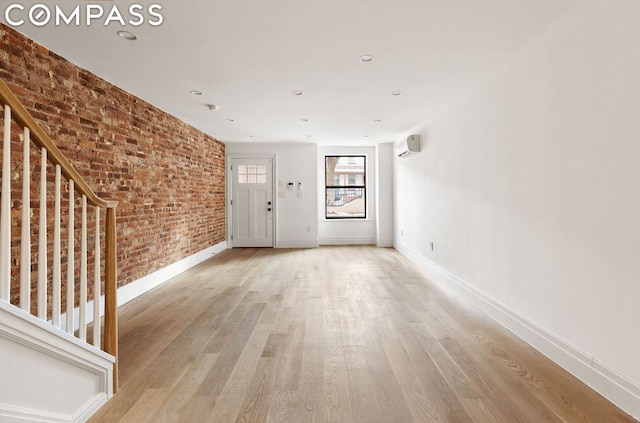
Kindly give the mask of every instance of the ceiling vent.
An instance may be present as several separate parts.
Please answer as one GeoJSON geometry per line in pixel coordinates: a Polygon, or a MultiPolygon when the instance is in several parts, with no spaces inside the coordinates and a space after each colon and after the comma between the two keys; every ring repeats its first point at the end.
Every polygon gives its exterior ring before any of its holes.
{"type": "Polygon", "coordinates": [[[398,157],[403,158],[408,157],[415,154],[420,151],[420,134],[414,134],[407,137],[406,140],[401,140],[395,144],[395,153],[398,157]]]}

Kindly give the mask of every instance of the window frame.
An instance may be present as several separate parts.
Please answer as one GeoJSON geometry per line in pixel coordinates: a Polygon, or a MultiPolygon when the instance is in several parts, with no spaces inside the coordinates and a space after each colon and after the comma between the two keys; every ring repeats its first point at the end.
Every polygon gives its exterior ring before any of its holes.
{"type": "Polygon", "coordinates": [[[328,220],[343,220],[347,219],[356,220],[367,220],[367,175],[368,171],[367,166],[367,156],[364,154],[329,154],[324,156],[324,183],[325,187],[324,191],[324,202],[325,208],[324,217],[328,220]],[[328,215],[327,192],[331,189],[333,190],[338,189],[362,189],[364,205],[364,214],[357,216],[332,216],[328,215]],[[356,185],[348,185],[348,177],[347,180],[347,185],[328,185],[327,182],[328,175],[327,168],[327,158],[362,158],[363,162],[363,169],[362,184],[356,185]]]}

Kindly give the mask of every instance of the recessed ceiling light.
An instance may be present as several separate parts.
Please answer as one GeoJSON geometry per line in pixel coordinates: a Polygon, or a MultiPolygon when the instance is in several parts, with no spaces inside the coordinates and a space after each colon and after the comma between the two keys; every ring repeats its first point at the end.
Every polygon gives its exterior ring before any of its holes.
{"type": "Polygon", "coordinates": [[[128,31],[119,31],[118,30],[117,35],[124,39],[131,41],[137,40],[138,37],[134,34],[128,31]]]}
{"type": "Polygon", "coordinates": [[[400,91],[394,91],[391,93],[393,96],[397,96],[401,95],[402,92],[400,91]]]}
{"type": "Polygon", "coordinates": [[[291,92],[291,94],[296,96],[300,96],[304,93],[303,92],[299,90],[295,90],[291,92]]]}
{"type": "Polygon", "coordinates": [[[364,135],[365,138],[369,138],[369,135],[364,135]]]}
{"type": "Polygon", "coordinates": [[[381,119],[374,119],[375,122],[381,122],[381,119]]]}
{"type": "Polygon", "coordinates": [[[300,120],[303,122],[307,122],[310,121],[306,118],[301,118],[300,120]]]}
{"type": "Polygon", "coordinates": [[[217,105],[210,104],[206,104],[206,106],[209,110],[214,111],[220,110],[218,109],[221,108],[217,105]]]}
{"type": "Polygon", "coordinates": [[[313,136],[311,135],[306,135],[307,138],[311,138],[313,136]]]}
{"type": "Polygon", "coordinates": [[[253,138],[253,135],[245,135],[249,138],[253,138]]]}
{"type": "Polygon", "coordinates": [[[359,58],[360,62],[365,63],[369,63],[374,61],[374,57],[371,55],[364,55],[359,58]]]}
{"type": "Polygon", "coordinates": [[[197,90],[192,90],[189,92],[193,95],[195,95],[199,96],[203,94],[201,91],[197,90]]]}
{"type": "Polygon", "coordinates": [[[234,119],[228,118],[224,120],[228,121],[226,122],[234,122],[234,119]]]}

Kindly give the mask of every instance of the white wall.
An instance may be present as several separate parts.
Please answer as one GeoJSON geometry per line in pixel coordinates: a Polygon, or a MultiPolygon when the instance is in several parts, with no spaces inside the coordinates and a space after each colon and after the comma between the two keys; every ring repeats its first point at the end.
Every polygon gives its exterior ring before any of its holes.
{"type": "Polygon", "coordinates": [[[376,171],[375,175],[376,193],[376,245],[380,247],[391,247],[393,243],[393,143],[383,143],[376,146],[376,171]]]}
{"type": "Polygon", "coordinates": [[[375,167],[376,146],[361,147],[327,146],[319,146],[317,159],[318,203],[317,217],[319,228],[319,240],[321,245],[352,244],[376,244],[376,239],[376,176],[375,167]],[[324,206],[325,200],[324,184],[325,170],[325,155],[366,155],[366,204],[366,219],[326,219],[324,206]]]}
{"type": "Polygon", "coordinates": [[[416,156],[394,161],[394,232],[397,248],[427,267],[437,270],[487,304],[494,303],[498,314],[511,315],[514,330],[527,339],[527,329],[539,334],[528,339],[575,373],[626,410],[640,415],[640,333],[637,325],[640,294],[640,52],[640,3],[636,0],[585,0],[554,23],[480,86],[436,118],[416,129],[423,137],[422,151],[416,156]]]}
{"type": "Polygon", "coordinates": [[[317,146],[313,144],[295,144],[226,143],[226,154],[231,155],[250,157],[258,155],[275,155],[276,159],[276,185],[274,189],[275,210],[276,214],[276,248],[309,248],[318,246],[318,233],[317,216],[318,202],[317,161],[317,146]],[[286,198],[282,198],[277,194],[281,190],[277,183],[281,180],[286,187],[287,182],[303,183],[303,199],[298,196],[297,191],[287,192],[286,198]]]}

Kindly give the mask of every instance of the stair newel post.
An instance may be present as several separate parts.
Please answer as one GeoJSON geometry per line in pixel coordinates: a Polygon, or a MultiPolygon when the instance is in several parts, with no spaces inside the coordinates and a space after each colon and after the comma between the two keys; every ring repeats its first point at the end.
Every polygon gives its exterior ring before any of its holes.
{"type": "Polygon", "coordinates": [[[113,371],[113,392],[117,392],[118,382],[118,339],[117,316],[117,267],[116,260],[117,256],[116,241],[116,221],[115,208],[109,207],[106,214],[106,235],[105,246],[106,250],[105,269],[105,316],[104,339],[104,346],[103,350],[116,358],[113,371]]]}

